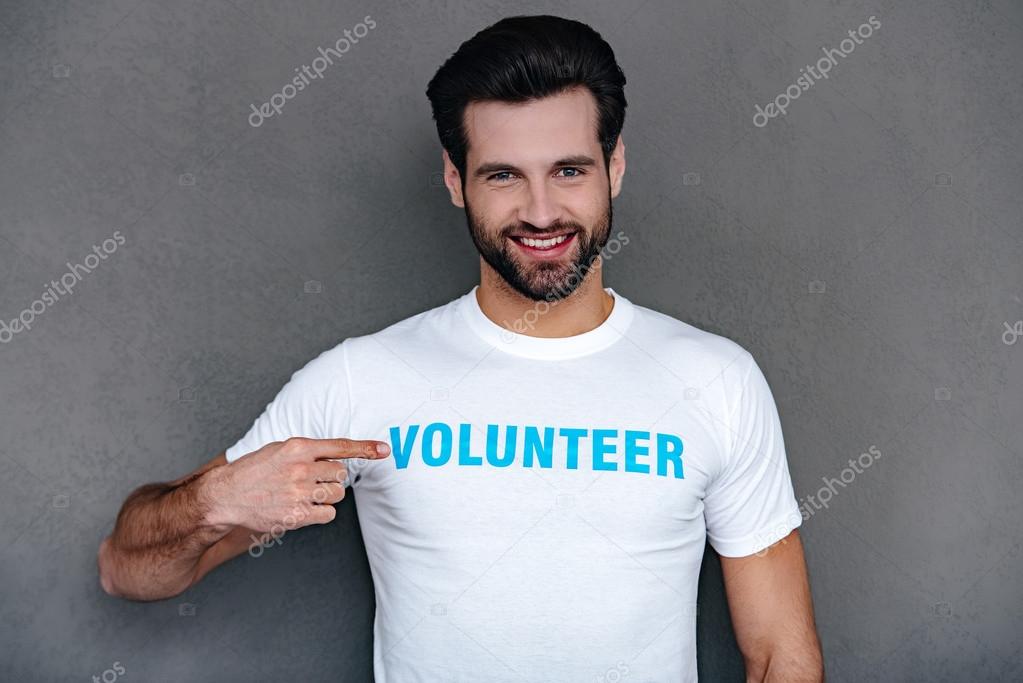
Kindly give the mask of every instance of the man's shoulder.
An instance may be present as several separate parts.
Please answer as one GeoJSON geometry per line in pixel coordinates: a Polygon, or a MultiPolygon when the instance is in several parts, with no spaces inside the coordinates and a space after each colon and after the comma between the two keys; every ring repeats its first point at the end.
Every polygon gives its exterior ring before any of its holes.
{"type": "Polygon", "coordinates": [[[732,369],[743,370],[752,360],[752,356],[746,348],[731,338],[682,320],[671,315],[648,307],[634,304],[635,320],[629,338],[642,349],[658,358],[661,362],[685,366],[689,372],[700,369],[714,378],[732,369]]]}
{"type": "Polygon", "coordinates": [[[446,334],[446,330],[453,324],[451,316],[457,313],[458,298],[389,324],[374,332],[344,337],[336,344],[323,350],[292,374],[289,384],[291,392],[304,395],[323,394],[348,381],[353,368],[370,368],[378,370],[392,363],[396,357],[407,361],[414,358],[413,354],[419,352],[429,352],[437,342],[451,336],[446,334]]]}
{"type": "Polygon", "coordinates": [[[458,308],[465,295],[460,295],[448,301],[398,320],[370,333],[348,337],[345,342],[354,345],[377,341],[399,341],[408,339],[433,338],[457,322],[458,308]]]}
{"type": "Polygon", "coordinates": [[[364,351],[374,349],[380,350],[391,349],[404,345],[433,345],[447,338],[457,323],[458,306],[463,296],[458,296],[446,302],[390,323],[372,332],[347,336],[334,346],[325,350],[309,363],[318,365],[322,368],[331,367],[339,367],[346,363],[350,363],[352,355],[364,351]]]}

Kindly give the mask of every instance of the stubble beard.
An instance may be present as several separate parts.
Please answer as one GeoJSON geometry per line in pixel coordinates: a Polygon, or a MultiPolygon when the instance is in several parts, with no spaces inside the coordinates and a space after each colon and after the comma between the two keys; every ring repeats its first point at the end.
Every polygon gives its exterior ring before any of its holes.
{"type": "Polygon", "coordinates": [[[488,229],[478,216],[474,216],[467,199],[464,203],[469,232],[480,255],[512,289],[534,301],[545,301],[552,302],[567,297],[580,286],[594,264],[596,258],[609,240],[613,216],[612,204],[609,193],[606,211],[598,224],[588,229],[580,224],[572,222],[554,223],[541,232],[533,230],[532,226],[520,225],[507,226],[495,232],[488,229]],[[525,264],[512,253],[515,248],[509,234],[528,232],[541,239],[544,234],[571,229],[576,231],[570,254],[556,261],[525,264]]]}

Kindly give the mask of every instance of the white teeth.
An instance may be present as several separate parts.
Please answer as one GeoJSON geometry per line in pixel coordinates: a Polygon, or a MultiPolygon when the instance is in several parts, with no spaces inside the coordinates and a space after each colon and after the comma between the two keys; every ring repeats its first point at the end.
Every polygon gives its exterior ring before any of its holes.
{"type": "Polygon", "coordinates": [[[556,237],[542,240],[521,237],[517,239],[522,243],[533,248],[546,249],[551,248],[567,240],[572,235],[564,235],[556,237]]]}

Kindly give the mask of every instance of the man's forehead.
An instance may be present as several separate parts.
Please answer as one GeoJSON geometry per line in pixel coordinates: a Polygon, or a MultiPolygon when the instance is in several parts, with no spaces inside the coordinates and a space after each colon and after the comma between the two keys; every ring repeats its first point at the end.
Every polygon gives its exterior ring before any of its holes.
{"type": "Polygon", "coordinates": [[[521,103],[488,100],[470,103],[466,108],[464,118],[470,153],[477,160],[523,152],[532,153],[540,149],[546,149],[546,154],[554,157],[589,149],[598,143],[596,132],[597,120],[595,98],[586,88],[578,88],[544,98],[521,103]]]}

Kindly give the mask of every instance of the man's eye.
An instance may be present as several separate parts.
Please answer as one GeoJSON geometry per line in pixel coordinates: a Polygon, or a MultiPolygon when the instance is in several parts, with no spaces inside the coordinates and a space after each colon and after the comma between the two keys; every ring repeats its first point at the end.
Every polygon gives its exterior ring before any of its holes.
{"type": "MultiPolygon", "coordinates": [[[[585,175],[585,171],[576,167],[566,167],[559,169],[558,173],[564,173],[566,174],[560,177],[570,178],[577,178],[585,175]]],[[[503,171],[492,174],[488,178],[488,180],[504,182],[514,179],[515,175],[513,172],[507,171],[503,171]]]]}

